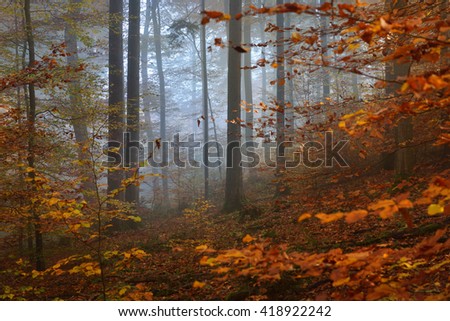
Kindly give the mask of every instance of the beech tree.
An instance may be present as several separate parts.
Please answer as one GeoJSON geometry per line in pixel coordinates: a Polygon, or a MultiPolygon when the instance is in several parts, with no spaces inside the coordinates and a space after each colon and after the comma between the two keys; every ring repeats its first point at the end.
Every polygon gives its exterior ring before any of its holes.
{"type": "MultiPolygon", "coordinates": [[[[127,80],[127,130],[130,140],[133,144],[140,141],[140,52],[140,0],[129,0],[129,21],[128,44],[128,57],[127,80]]],[[[129,176],[138,180],[139,174],[139,160],[140,150],[134,146],[129,146],[125,145],[125,161],[132,170],[129,176]]],[[[139,206],[139,186],[135,183],[128,186],[126,192],[126,201],[132,203],[137,207],[139,206]]]]}
{"type": "MultiPolygon", "coordinates": [[[[109,142],[116,142],[122,144],[123,140],[124,120],[124,77],[123,50],[123,28],[122,24],[123,18],[123,0],[110,0],[109,5],[109,93],[108,128],[108,136],[109,142]]],[[[124,200],[124,194],[121,190],[121,184],[124,178],[123,171],[117,168],[112,168],[108,170],[108,194],[114,194],[118,200],[124,200]]],[[[112,157],[118,152],[110,151],[110,156],[112,157]]],[[[124,150],[120,147],[120,151],[124,150]]]]}
{"type": "Polygon", "coordinates": [[[223,210],[226,212],[232,212],[241,209],[243,205],[243,179],[242,174],[240,145],[241,135],[241,125],[240,121],[241,107],[241,53],[242,25],[240,20],[235,17],[242,12],[242,0],[234,0],[230,2],[230,13],[231,19],[229,23],[229,42],[228,65],[228,94],[227,117],[227,129],[226,176],[225,196],[223,210]]]}

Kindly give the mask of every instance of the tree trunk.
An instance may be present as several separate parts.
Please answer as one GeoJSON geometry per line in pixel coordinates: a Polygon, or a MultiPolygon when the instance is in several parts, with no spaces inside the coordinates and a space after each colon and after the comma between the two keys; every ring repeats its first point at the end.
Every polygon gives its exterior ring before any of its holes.
{"type": "MultiPolygon", "coordinates": [[[[261,70],[261,84],[262,88],[261,95],[261,100],[265,105],[267,102],[267,72],[266,68],[260,68],[261,70]]],[[[265,14],[260,17],[259,31],[262,45],[266,42],[265,23],[265,14]]],[[[261,49],[261,58],[264,62],[266,58],[266,50],[264,46],[262,46],[261,49]]],[[[260,7],[264,7],[265,3],[265,0],[259,0],[258,5],[260,7]]],[[[262,116],[265,116],[265,113],[262,113],[262,116]]]]}
{"type": "MultiPolygon", "coordinates": [[[[29,106],[27,115],[28,127],[28,144],[27,157],[28,167],[35,169],[35,150],[36,146],[35,144],[36,122],[36,96],[34,84],[28,84],[29,106]]],[[[34,203],[31,203],[31,208],[30,212],[33,222],[35,242],[35,264],[37,272],[45,270],[43,236],[41,231],[40,218],[34,203]]],[[[29,67],[33,69],[35,60],[35,47],[31,16],[30,0],[25,0],[24,3],[25,28],[27,40],[29,57],[29,67]]],[[[34,170],[27,173],[30,180],[31,190],[33,193],[37,193],[36,182],[36,176],[34,170]]]]}
{"type": "MultiPolygon", "coordinates": [[[[160,0],[152,0],[152,16],[156,57],[159,82],[160,98],[160,138],[162,143],[166,142],[167,137],[166,132],[166,107],[165,84],[165,80],[163,67],[161,43],[161,35],[159,13],[159,6],[160,0]]],[[[167,154],[163,149],[162,154],[162,158],[164,165],[162,169],[162,181],[163,207],[168,208],[170,207],[169,200],[168,175],[168,170],[166,165],[168,162],[167,154]]]]}
{"type": "MultiPolygon", "coordinates": [[[[407,145],[413,140],[413,124],[410,116],[405,116],[400,119],[395,129],[394,130],[396,146],[396,150],[393,159],[394,164],[386,164],[386,168],[394,168],[397,177],[400,178],[409,176],[412,172],[415,164],[414,149],[407,145]]],[[[386,73],[385,77],[388,84],[386,88],[386,94],[389,96],[396,96],[398,91],[401,87],[401,80],[408,76],[411,63],[409,62],[400,62],[397,60],[386,63],[386,73]]],[[[390,11],[403,8],[407,5],[407,0],[400,0],[393,3],[392,0],[386,0],[386,8],[390,11]]]]}
{"type": "MultiPolygon", "coordinates": [[[[277,50],[277,99],[276,103],[277,111],[276,135],[277,151],[277,158],[276,171],[277,183],[275,195],[277,196],[285,194],[287,191],[287,187],[284,181],[285,164],[284,163],[285,149],[284,145],[285,137],[285,68],[284,45],[284,14],[282,13],[277,14],[276,23],[279,29],[276,36],[277,50]]],[[[277,5],[284,5],[284,0],[277,0],[277,5]]]]}
{"type": "MultiPolygon", "coordinates": [[[[245,69],[243,73],[244,73],[244,86],[246,109],[245,108],[246,114],[245,120],[246,122],[245,133],[245,142],[249,142],[253,141],[253,124],[254,120],[253,101],[252,69],[245,69]]],[[[244,67],[251,67],[252,54],[251,51],[251,17],[246,17],[243,21],[243,32],[244,38],[243,40],[249,50],[248,53],[244,53],[244,67]]],[[[251,4],[251,0],[245,0],[244,5],[247,9],[251,4]]]]}
{"type": "MultiPolygon", "coordinates": [[[[150,85],[149,81],[148,68],[149,43],[150,35],[151,9],[151,0],[147,0],[146,5],[146,12],[145,16],[144,29],[142,38],[141,49],[141,69],[142,85],[143,105],[145,128],[145,132],[147,137],[147,141],[151,142],[155,140],[154,128],[152,122],[151,111],[152,103],[154,104],[150,90],[150,85]]],[[[150,184],[154,197],[158,193],[159,189],[159,178],[152,176],[150,184]]],[[[154,168],[150,168],[151,172],[156,174],[154,168]]],[[[149,155],[152,151],[148,151],[149,155]]]]}
{"type": "MultiPolygon", "coordinates": [[[[206,29],[205,25],[201,25],[201,60],[202,70],[202,95],[203,113],[204,119],[203,126],[203,138],[204,144],[207,144],[209,140],[209,123],[208,100],[208,82],[207,75],[206,36],[206,29]]],[[[203,148],[203,155],[204,177],[204,196],[207,201],[209,197],[209,175],[208,152],[208,148],[203,148]]],[[[201,0],[201,12],[205,11],[205,0],[201,0]]]]}
{"type": "MultiPolygon", "coordinates": [[[[123,29],[122,25],[123,17],[123,0],[110,0],[109,9],[109,80],[108,135],[109,142],[114,142],[123,143],[124,114],[124,82],[123,45],[123,29]]],[[[107,190],[109,195],[113,194],[115,199],[120,200],[124,200],[124,192],[116,192],[121,189],[121,183],[124,178],[123,171],[119,169],[110,169],[108,172],[108,183],[107,190]]],[[[111,157],[115,154],[110,151],[111,157]]],[[[123,150],[123,145],[120,149],[123,150]]]]}
{"type": "MultiPolygon", "coordinates": [[[[321,31],[320,34],[322,50],[322,55],[323,57],[327,56],[328,52],[328,36],[327,32],[328,26],[328,17],[321,15],[320,18],[320,27],[321,31]]],[[[322,98],[324,101],[330,98],[330,75],[329,75],[326,67],[323,67],[323,87],[322,98]]],[[[323,5],[326,1],[327,0],[320,0],[320,5],[323,5]]],[[[321,59],[325,60],[325,58],[321,59]]]]}
{"type": "MultiPolygon", "coordinates": [[[[286,96],[287,100],[285,115],[286,123],[286,132],[290,139],[295,133],[294,120],[294,83],[292,75],[293,75],[293,68],[291,63],[286,62],[287,72],[287,92],[286,96]]],[[[288,28],[291,26],[291,13],[286,13],[286,24],[288,28]]],[[[290,29],[286,33],[286,39],[291,39],[291,33],[290,29]]]]}
{"type": "MultiPolygon", "coordinates": [[[[133,144],[140,141],[140,128],[139,124],[140,120],[140,81],[139,77],[140,53],[140,0],[129,0],[129,21],[128,44],[128,59],[127,82],[127,131],[130,135],[130,139],[133,144]]],[[[139,175],[139,148],[127,146],[125,146],[125,161],[129,160],[128,166],[133,169],[128,176],[138,179],[139,175]]],[[[137,207],[139,206],[139,185],[132,184],[127,187],[125,198],[127,202],[132,203],[137,207]]]]}
{"type": "Polygon", "coordinates": [[[241,13],[242,9],[242,0],[234,0],[230,2],[230,14],[232,18],[229,23],[229,43],[230,45],[228,57],[228,86],[227,139],[227,145],[226,162],[227,166],[226,173],[225,200],[223,210],[225,212],[231,212],[240,210],[243,205],[243,187],[242,176],[240,144],[241,134],[240,118],[241,90],[241,60],[240,53],[233,48],[241,45],[242,30],[241,21],[235,19],[236,15],[241,13]]]}
{"type": "MultiPolygon", "coordinates": [[[[94,190],[94,176],[92,172],[91,159],[89,151],[90,146],[89,141],[89,137],[87,125],[87,117],[84,108],[82,99],[80,82],[76,79],[68,83],[68,87],[70,106],[68,111],[74,131],[76,142],[78,146],[78,158],[82,169],[80,174],[84,179],[81,188],[87,200],[92,200],[92,193],[94,190]]],[[[81,10],[80,4],[82,0],[70,0],[70,10],[67,14],[71,17],[71,21],[65,23],[64,36],[68,54],[67,61],[68,66],[74,69],[78,66],[79,62],[78,51],[78,41],[76,33],[73,26],[79,15],[81,10]]]]}

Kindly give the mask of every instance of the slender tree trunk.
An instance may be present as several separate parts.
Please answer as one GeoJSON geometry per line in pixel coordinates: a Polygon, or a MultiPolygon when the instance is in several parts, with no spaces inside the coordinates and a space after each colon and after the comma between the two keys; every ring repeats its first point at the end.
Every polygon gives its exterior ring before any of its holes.
{"type": "MultiPolygon", "coordinates": [[[[322,56],[324,57],[328,55],[328,36],[327,32],[329,21],[328,17],[321,15],[320,18],[320,27],[321,31],[320,34],[322,50],[322,56]]],[[[323,67],[323,87],[322,98],[324,101],[329,98],[330,98],[330,76],[326,67],[323,67]]],[[[327,0],[320,0],[320,5],[323,5],[326,1],[327,0]]],[[[325,60],[325,58],[322,59],[325,60]]]]}
{"type": "MultiPolygon", "coordinates": [[[[281,195],[287,193],[287,188],[283,178],[285,170],[284,158],[285,154],[285,149],[284,145],[285,137],[285,67],[284,44],[284,22],[284,14],[278,13],[276,19],[277,27],[280,29],[277,33],[276,39],[277,47],[277,99],[276,103],[277,111],[276,135],[277,153],[276,175],[277,179],[276,195],[281,195]]],[[[277,0],[277,5],[284,5],[284,0],[277,0]]]]}
{"type": "MultiPolygon", "coordinates": [[[[29,107],[27,115],[28,127],[28,157],[27,155],[28,167],[35,169],[35,152],[36,144],[35,146],[36,123],[35,121],[36,117],[36,96],[34,84],[28,84],[29,103],[29,107]]],[[[31,205],[31,215],[33,222],[35,241],[35,264],[37,272],[45,270],[43,236],[41,231],[40,218],[33,202],[31,205]]],[[[29,60],[29,66],[33,69],[35,60],[35,45],[32,25],[30,0],[24,0],[24,10],[26,34],[28,46],[29,60]]],[[[33,193],[37,193],[36,182],[36,176],[34,170],[27,173],[30,180],[31,190],[33,193]]]]}
{"type": "MultiPolygon", "coordinates": [[[[409,147],[408,145],[413,139],[413,124],[410,116],[405,116],[400,119],[394,131],[397,148],[393,158],[394,166],[387,164],[387,167],[394,167],[397,178],[409,176],[412,172],[415,164],[415,160],[413,147],[409,147]]],[[[398,91],[401,87],[401,80],[408,76],[411,63],[407,62],[392,61],[386,64],[386,75],[385,77],[388,82],[386,89],[386,94],[390,96],[396,96],[398,91]]],[[[400,9],[406,6],[408,2],[407,0],[401,0],[393,2],[390,0],[386,0],[386,8],[389,10],[400,9]]]]}
{"type": "MultiPolygon", "coordinates": [[[[158,76],[159,80],[160,98],[160,135],[161,141],[163,145],[167,138],[166,129],[166,105],[165,84],[165,80],[163,67],[161,43],[161,34],[159,14],[158,13],[160,0],[152,0],[152,16],[154,36],[155,46],[155,50],[157,65],[158,76]]],[[[163,204],[165,208],[170,208],[169,199],[168,176],[168,170],[166,165],[162,169],[162,182],[163,204]]],[[[162,159],[164,164],[168,163],[167,154],[163,149],[162,155],[162,159]]]]}
{"type": "MultiPolygon", "coordinates": [[[[208,85],[207,72],[206,39],[206,29],[205,25],[201,25],[201,54],[202,76],[202,95],[203,113],[204,119],[203,126],[203,138],[204,144],[207,144],[209,140],[209,123],[208,100],[208,85]]],[[[209,175],[208,152],[208,148],[203,148],[203,155],[204,177],[204,196],[206,200],[209,198],[209,175]]],[[[205,0],[201,0],[201,12],[205,11],[205,0]]]]}
{"type": "Polygon", "coordinates": [[[150,33],[151,11],[151,0],[147,0],[146,5],[146,12],[145,16],[144,29],[142,37],[141,50],[141,68],[142,86],[143,104],[143,108],[145,120],[145,130],[148,140],[151,141],[155,139],[153,130],[153,126],[151,118],[151,107],[150,88],[148,70],[149,41],[150,33]]]}
{"type": "Polygon", "coordinates": [[[243,204],[243,190],[241,160],[240,144],[241,134],[240,118],[241,90],[241,60],[240,53],[232,47],[241,46],[242,30],[241,21],[235,19],[236,15],[242,12],[242,0],[234,0],[230,2],[230,14],[232,18],[229,24],[229,43],[230,45],[228,57],[228,111],[227,116],[228,120],[227,127],[227,146],[226,161],[227,165],[226,174],[225,199],[223,210],[226,212],[233,212],[241,209],[243,204]]]}
{"type": "MultiPolygon", "coordinates": [[[[261,86],[262,84],[261,100],[264,104],[267,103],[267,73],[266,68],[261,68],[261,86]]],[[[260,17],[259,31],[262,45],[266,42],[265,24],[266,20],[265,19],[265,14],[260,17]]],[[[265,61],[266,57],[266,50],[264,46],[262,46],[261,49],[261,59],[265,61]]],[[[265,0],[259,0],[258,4],[260,8],[265,6],[265,0]]]]}
{"type": "MultiPolygon", "coordinates": [[[[139,76],[140,72],[139,68],[140,64],[140,0],[129,0],[129,21],[128,44],[127,96],[127,131],[130,135],[130,139],[133,144],[140,141],[140,81],[139,76]]],[[[139,176],[139,156],[140,152],[139,148],[133,147],[125,146],[125,159],[130,161],[126,165],[133,169],[130,173],[129,177],[133,177],[137,179],[139,176]]],[[[127,187],[125,197],[127,202],[132,203],[139,208],[139,185],[132,184],[127,187]]]]}
{"type": "MultiPolygon", "coordinates": [[[[146,5],[146,12],[145,16],[144,29],[142,38],[141,49],[141,73],[142,83],[143,105],[144,116],[145,126],[145,130],[147,137],[147,141],[155,141],[154,124],[152,123],[151,110],[152,104],[154,104],[154,100],[151,95],[148,71],[149,39],[150,41],[150,31],[152,0],[147,0],[146,5]]],[[[151,179],[150,186],[152,190],[154,196],[157,195],[160,187],[159,184],[159,178],[153,177],[151,179]]],[[[150,171],[156,174],[155,169],[151,167],[150,171]]],[[[149,150],[148,153],[152,153],[154,152],[149,150]]]]}
{"type": "MultiPolygon", "coordinates": [[[[294,98],[294,83],[292,75],[293,75],[293,69],[292,64],[288,61],[286,62],[287,80],[287,92],[286,96],[287,100],[285,111],[286,126],[286,132],[289,137],[294,135],[295,131],[294,124],[294,105],[295,107],[294,98]]],[[[291,25],[291,13],[286,13],[286,26],[289,28],[291,25]]],[[[286,33],[286,39],[291,39],[291,33],[290,28],[286,33]]]]}
{"type": "MultiPolygon", "coordinates": [[[[109,7],[109,88],[108,131],[108,136],[109,142],[116,142],[122,144],[123,140],[124,118],[124,77],[123,50],[123,28],[122,24],[123,18],[123,0],[110,0],[109,7]]],[[[123,171],[119,169],[110,169],[108,172],[108,186],[107,188],[108,194],[115,194],[114,198],[118,200],[124,200],[124,192],[118,192],[121,188],[121,184],[124,178],[123,171]]],[[[114,153],[110,151],[110,156],[113,157],[114,153]]],[[[119,150],[123,151],[123,145],[119,150]]]]}
{"type": "MultiPolygon", "coordinates": [[[[253,124],[254,120],[253,99],[252,71],[253,69],[245,69],[243,73],[244,73],[244,85],[246,108],[246,115],[245,119],[246,123],[245,132],[245,142],[249,142],[253,141],[253,124]]],[[[248,18],[244,18],[243,25],[243,40],[249,50],[244,56],[244,67],[251,67],[252,60],[251,45],[251,24],[250,17],[246,17],[248,18]]],[[[245,0],[244,5],[247,9],[251,4],[251,0],[245,0]]]]}
{"type": "MultiPolygon", "coordinates": [[[[78,147],[78,157],[82,169],[81,174],[85,179],[82,183],[82,189],[85,196],[88,200],[92,199],[92,193],[94,190],[94,180],[90,164],[91,164],[89,149],[89,137],[87,125],[87,119],[82,101],[81,88],[80,83],[76,78],[68,84],[68,88],[70,104],[69,113],[71,119],[71,123],[74,130],[75,137],[78,147]]],[[[74,69],[79,65],[78,48],[78,41],[75,29],[73,27],[81,10],[81,0],[70,0],[70,10],[67,14],[71,17],[70,21],[66,21],[65,24],[64,35],[68,53],[67,60],[67,64],[74,69]]]]}

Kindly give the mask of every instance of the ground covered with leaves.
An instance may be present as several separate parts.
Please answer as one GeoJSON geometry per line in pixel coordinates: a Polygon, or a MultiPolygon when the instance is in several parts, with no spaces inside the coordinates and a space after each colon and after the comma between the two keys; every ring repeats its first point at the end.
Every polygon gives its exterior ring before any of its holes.
{"type": "Polygon", "coordinates": [[[17,245],[13,236],[3,238],[0,280],[2,287],[1,299],[52,300],[304,300],[354,299],[359,300],[445,300],[450,298],[450,242],[447,228],[450,221],[448,207],[441,213],[422,199],[434,191],[431,186],[448,197],[450,171],[446,160],[439,164],[422,165],[416,175],[407,181],[395,180],[389,171],[355,177],[343,184],[332,177],[322,179],[321,187],[305,181],[288,195],[277,198],[268,197],[247,205],[243,211],[227,214],[220,213],[220,209],[211,203],[200,200],[179,214],[168,217],[142,214],[147,217],[135,231],[110,232],[100,260],[96,260],[92,250],[95,244],[79,244],[73,240],[55,237],[47,240],[47,257],[50,267],[44,272],[36,272],[26,260],[17,256],[17,245]],[[437,173],[435,180],[430,186],[429,178],[437,173]],[[373,211],[360,210],[372,206],[373,211]],[[416,199],[410,204],[404,200],[416,199]]]}

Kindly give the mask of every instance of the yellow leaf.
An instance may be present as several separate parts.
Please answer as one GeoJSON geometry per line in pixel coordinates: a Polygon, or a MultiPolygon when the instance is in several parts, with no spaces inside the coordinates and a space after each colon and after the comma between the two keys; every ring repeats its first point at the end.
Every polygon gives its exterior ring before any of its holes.
{"type": "Polygon", "coordinates": [[[350,281],[350,277],[348,277],[346,278],[334,281],[332,285],[335,287],[337,287],[345,284],[349,282],[350,281]]]}
{"type": "Polygon", "coordinates": [[[124,287],[120,289],[119,294],[120,295],[122,296],[123,295],[127,292],[130,287],[131,286],[124,286],[124,287]]]}
{"type": "Polygon", "coordinates": [[[346,127],[346,122],[344,121],[339,122],[339,125],[338,125],[340,129],[345,129],[346,127]]]}
{"type": "Polygon", "coordinates": [[[306,214],[303,214],[298,218],[298,222],[301,222],[312,217],[312,215],[308,213],[304,213],[306,214]]]}
{"type": "Polygon", "coordinates": [[[142,221],[141,217],[137,216],[128,216],[128,220],[129,219],[135,222],[140,222],[142,221]]]}
{"type": "Polygon", "coordinates": [[[48,205],[51,206],[52,206],[58,203],[59,201],[60,200],[56,198],[52,198],[48,200],[48,205]]]}
{"type": "Polygon", "coordinates": [[[202,252],[206,250],[207,250],[208,246],[206,245],[201,245],[199,246],[198,246],[194,249],[198,252],[202,252]]]}
{"type": "Polygon", "coordinates": [[[248,234],[241,240],[245,243],[249,243],[255,240],[255,239],[248,234]]]}
{"type": "Polygon", "coordinates": [[[91,223],[87,222],[81,222],[81,226],[85,228],[87,228],[91,227],[91,223]]]}
{"type": "Polygon", "coordinates": [[[207,284],[202,282],[196,281],[194,281],[193,286],[193,288],[202,288],[207,284]]]}
{"type": "Polygon", "coordinates": [[[432,216],[435,215],[444,213],[444,207],[437,204],[431,204],[428,208],[428,215],[432,216]]]}
{"type": "Polygon", "coordinates": [[[32,277],[33,279],[41,275],[42,274],[38,271],[34,270],[32,272],[32,277]]]}

